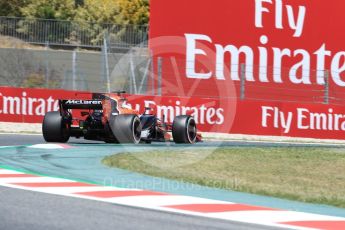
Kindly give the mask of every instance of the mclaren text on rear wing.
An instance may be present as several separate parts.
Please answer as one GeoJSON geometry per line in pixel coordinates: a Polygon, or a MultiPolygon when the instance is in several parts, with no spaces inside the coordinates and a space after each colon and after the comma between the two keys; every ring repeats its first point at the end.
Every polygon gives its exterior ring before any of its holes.
{"type": "Polygon", "coordinates": [[[60,100],[60,104],[61,108],[65,110],[72,109],[89,109],[98,110],[102,110],[102,100],[77,100],[71,99],[69,100],[60,100]]]}

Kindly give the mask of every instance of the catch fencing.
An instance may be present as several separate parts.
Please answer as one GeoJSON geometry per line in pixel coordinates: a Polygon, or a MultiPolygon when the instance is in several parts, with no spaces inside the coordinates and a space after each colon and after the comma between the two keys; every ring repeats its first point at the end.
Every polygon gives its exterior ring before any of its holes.
{"type": "MultiPolygon", "coordinates": [[[[258,81],[259,72],[252,73],[256,81],[248,81],[245,63],[238,66],[238,80],[229,80],[219,81],[214,77],[208,80],[186,79],[185,60],[172,60],[166,57],[152,57],[147,49],[138,47],[132,49],[126,53],[114,53],[104,46],[101,52],[71,50],[73,51],[45,49],[27,49],[5,48],[0,49],[0,83],[3,86],[59,89],[100,92],[107,92],[119,90],[126,90],[129,94],[192,97],[223,98],[238,98],[242,100],[276,101],[343,105],[345,96],[344,92],[332,82],[329,71],[324,70],[324,85],[313,82],[309,84],[278,84],[273,85],[258,81]]],[[[289,77],[289,70],[282,68],[282,78],[286,81],[289,77]]],[[[310,70],[311,78],[316,77],[318,71],[310,70]]],[[[273,67],[267,67],[267,73],[273,72],[273,67]]],[[[258,69],[257,65],[254,69],[258,69]]]]}

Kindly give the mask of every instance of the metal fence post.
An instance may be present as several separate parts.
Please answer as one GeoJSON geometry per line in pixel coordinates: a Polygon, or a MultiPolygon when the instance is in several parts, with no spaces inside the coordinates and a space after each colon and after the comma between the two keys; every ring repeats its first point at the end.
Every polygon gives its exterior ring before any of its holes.
{"type": "Polygon", "coordinates": [[[329,104],[329,72],[330,71],[326,70],[324,72],[325,84],[325,86],[324,91],[325,89],[324,96],[324,104],[329,104]]]}
{"type": "Polygon", "coordinates": [[[131,93],[137,94],[137,87],[135,71],[135,67],[133,59],[133,51],[130,51],[130,70],[131,68],[130,77],[130,85],[132,86],[131,89],[131,93]],[[134,93],[133,91],[134,88],[134,93]]]}
{"type": "Polygon", "coordinates": [[[76,81],[77,69],[76,71],[77,65],[77,54],[76,50],[73,51],[72,60],[72,89],[75,90],[76,90],[76,81]]]}
{"type": "Polygon", "coordinates": [[[48,34],[48,28],[49,24],[48,26],[49,21],[47,21],[44,25],[44,41],[42,41],[46,43],[49,42],[48,39],[49,35],[48,34]]]}
{"type": "Polygon", "coordinates": [[[157,82],[157,92],[158,96],[161,96],[162,94],[162,72],[163,62],[163,58],[161,57],[158,58],[157,69],[157,73],[158,77],[157,82]]]}
{"type": "Polygon", "coordinates": [[[152,57],[151,66],[151,95],[155,95],[155,63],[154,65],[155,60],[153,55],[151,51],[151,59],[152,57]]]}
{"type": "Polygon", "coordinates": [[[141,81],[138,91],[139,94],[143,94],[143,89],[145,86],[146,84],[146,90],[147,92],[148,76],[150,72],[150,68],[152,59],[151,56],[149,56],[145,69],[142,80],[141,81]]]}
{"type": "Polygon", "coordinates": [[[246,68],[244,63],[243,62],[240,66],[240,99],[243,100],[245,99],[245,75],[246,73],[245,68],[246,68]]]}
{"type": "Polygon", "coordinates": [[[46,88],[49,88],[50,84],[49,85],[50,81],[50,78],[49,73],[50,75],[49,71],[50,73],[49,66],[49,56],[48,54],[49,50],[48,52],[49,47],[49,43],[47,42],[46,41],[45,48],[45,74],[46,84],[46,88]]]}
{"type": "Polygon", "coordinates": [[[110,77],[108,57],[108,33],[105,33],[103,42],[103,52],[105,64],[105,71],[106,85],[106,89],[109,94],[110,92],[110,77]]]}

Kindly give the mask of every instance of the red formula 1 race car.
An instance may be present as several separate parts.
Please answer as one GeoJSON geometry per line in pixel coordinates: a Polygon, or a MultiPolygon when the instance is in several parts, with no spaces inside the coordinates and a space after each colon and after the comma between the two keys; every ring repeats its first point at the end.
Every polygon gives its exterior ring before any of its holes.
{"type": "Polygon", "coordinates": [[[145,108],[144,114],[139,114],[139,112],[130,108],[125,97],[123,97],[124,91],[105,94],[93,94],[92,100],[60,100],[59,103],[60,108],[58,112],[48,112],[44,118],[42,128],[44,139],[48,142],[67,142],[71,136],[78,138],[83,137],[88,140],[95,140],[104,141],[107,143],[133,143],[137,144],[141,142],[150,143],[154,141],[163,142],[170,141],[172,136],[174,143],[183,144],[191,144],[201,141],[201,135],[197,133],[196,123],[193,117],[188,115],[176,116],[172,124],[167,124],[155,115],[150,113],[150,108],[145,108]]]}

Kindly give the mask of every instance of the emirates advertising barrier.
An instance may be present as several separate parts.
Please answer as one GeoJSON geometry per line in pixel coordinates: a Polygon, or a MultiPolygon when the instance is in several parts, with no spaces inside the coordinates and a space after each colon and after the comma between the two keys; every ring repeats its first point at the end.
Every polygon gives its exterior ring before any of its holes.
{"type": "MultiPolygon", "coordinates": [[[[195,98],[164,96],[126,95],[128,102],[128,106],[144,114],[145,107],[150,107],[159,118],[164,118],[166,122],[171,124],[175,116],[184,114],[193,115],[199,125],[199,129],[203,131],[211,131],[217,132],[229,130],[230,122],[233,118],[234,113],[231,113],[221,106],[221,100],[206,98],[195,98]]],[[[24,88],[0,87],[0,121],[7,122],[41,123],[47,111],[59,111],[58,99],[91,99],[93,93],[87,92],[81,92],[61,90],[36,89],[24,88]]]]}
{"type": "MultiPolygon", "coordinates": [[[[232,111],[225,105],[229,105],[228,99],[223,99],[227,102],[218,99],[208,98],[189,98],[185,97],[128,95],[128,105],[137,110],[143,113],[145,107],[151,107],[158,117],[165,118],[165,122],[172,123],[174,117],[183,114],[189,114],[194,116],[198,124],[198,130],[206,132],[235,133],[244,134],[268,135],[321,138],[334,139],[345,139],[345,109],[341,106],[316,105],[276,102],[236,101],[236,109],[232,111]]],[[[58,110],[58,99],[86,99],[91,97],[91,93],[67,91],[63,90],[32,89],[20,88],[0,87],[0,121],[7,122],[16,122],[41,123],[46,112],[54,110],[58,110]]]]}

